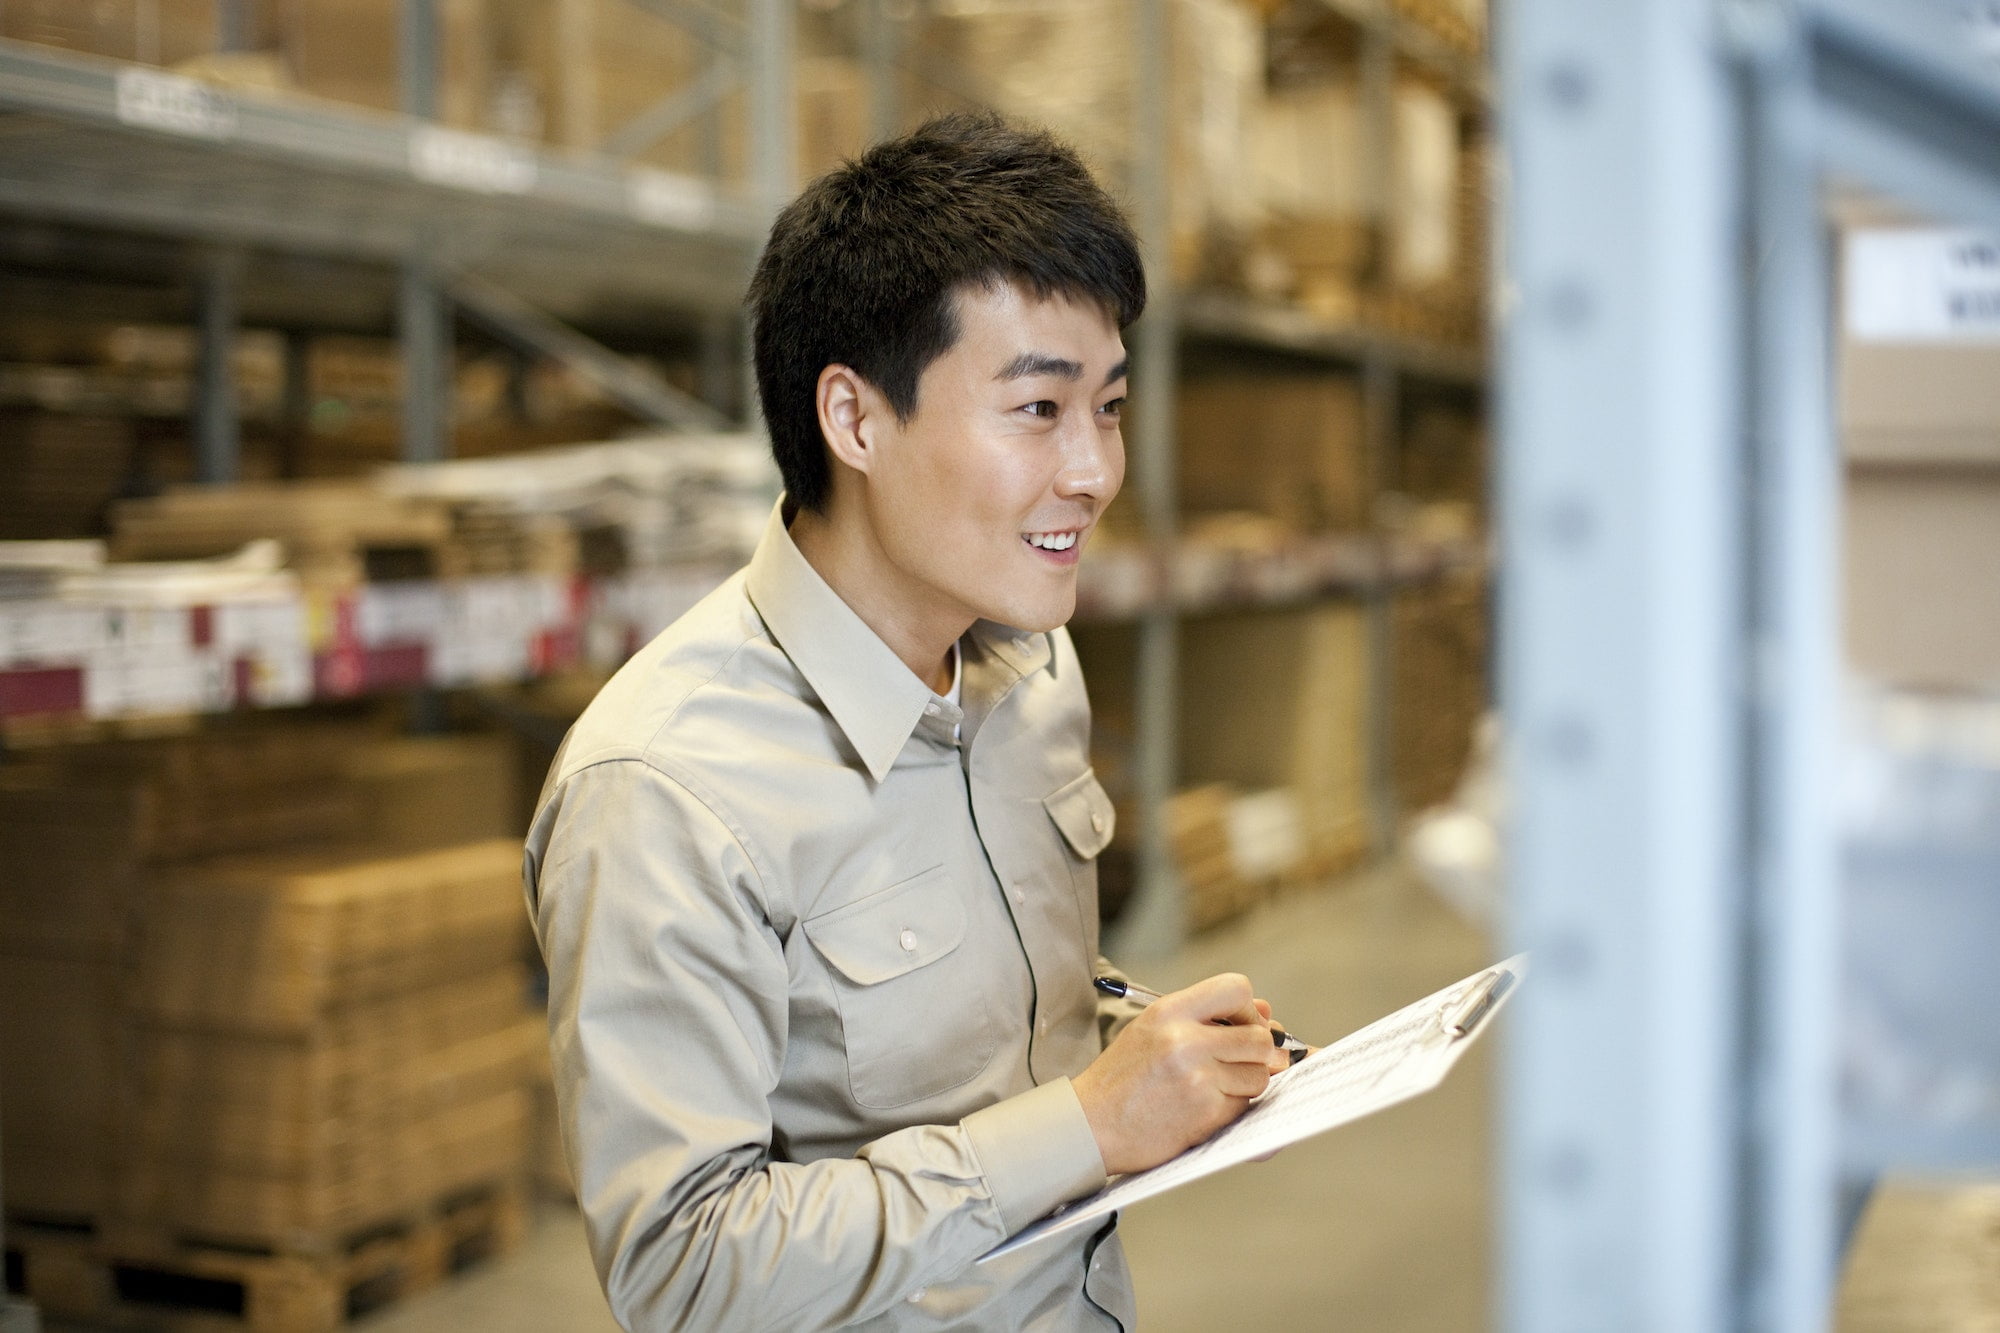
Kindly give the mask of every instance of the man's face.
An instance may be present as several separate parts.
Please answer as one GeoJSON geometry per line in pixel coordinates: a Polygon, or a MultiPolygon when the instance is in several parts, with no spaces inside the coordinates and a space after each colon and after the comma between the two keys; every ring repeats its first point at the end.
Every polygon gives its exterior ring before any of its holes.
{"type": "Polygon", "coordinates": [[[906,591],[944,619],[984,618],[1031,632],[1064,625],[1075,610],[1077,558],[1125,475],[1120,413],[1126,392],[1124,347],[1115,323],[1093,303],[1036,299],[1008,284],[962,290],[956,304],[961,337],[921,376],[916,411],[906,423],[886,413],[867,492],[870,526],[906,591]]]}

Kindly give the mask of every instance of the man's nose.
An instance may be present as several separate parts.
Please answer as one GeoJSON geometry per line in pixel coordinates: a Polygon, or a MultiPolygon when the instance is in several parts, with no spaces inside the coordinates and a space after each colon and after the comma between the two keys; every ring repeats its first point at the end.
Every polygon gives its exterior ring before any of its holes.
{"type": "Polygon", "coordinates": [[[1101,429],[1095,421],[1088,419],[1068,427],[1063,443],[1061,469],[1056,480],[1056,490],[1059,495],[1078,497],[1088,496],[1106,502],[1115,491],[1122,472],[1122,444],[1117,433],[1101,429]]]}

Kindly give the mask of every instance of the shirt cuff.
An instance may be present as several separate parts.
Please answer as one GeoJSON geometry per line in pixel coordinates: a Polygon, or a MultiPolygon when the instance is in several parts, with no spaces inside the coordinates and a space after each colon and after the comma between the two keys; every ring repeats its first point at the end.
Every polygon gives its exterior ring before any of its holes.
{"type": "Polygon", "coordinates": [[[969,1115],[961,1122],[1009,1236],[1069,1201],[1100,1189],[1108,1180],[1098,1145],[1069,1078],[1062,1077],[969,1115]]]}

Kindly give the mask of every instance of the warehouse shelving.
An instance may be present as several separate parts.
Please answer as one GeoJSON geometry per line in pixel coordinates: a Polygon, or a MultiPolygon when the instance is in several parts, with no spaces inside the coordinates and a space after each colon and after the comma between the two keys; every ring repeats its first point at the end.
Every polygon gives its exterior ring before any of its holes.
{"type": "MultiPolygon", "coordinates": [[[[1971,1120],[1958,1130],[1849,1122],[1835,1072],[1843,1006],[1838,753],[1840,457],[1831,425],[1831,269],[1823,200],[1829,183],[1865,187],[1938,217],[2000,226],[2000,79],[1959,25],[1978,7],[1851,0],[1717,4],[1524,0],[1510,8],[1500,63],[1512,183],[1507,230],[1520,295],[1502,339],[1503,699],[1510,725],[1512,944],[1535,954],[1508,1053],[1503,1138],[1504,1328],[1810,1331],[1828,1326],[1838,1260],[1836,1196],[1848,1179],[1902,1166],[2000,1166],[1992,1125],[1971,1120]]],[[[1931,957],[1890,960],[1946,998],[1954,979],[1931,957]]]]}
{"type": "MultiPolygon", "coordinates": [[[[293,327],[402,328],[409,380],[440,385],[447,300],[538,351],[559,351],[615,385],[624,367],[552,321],[625,338],[667,320],[724,344],[763,222],[790,191],[790,56],[796,19],[782,0],[754,0],[740,17],[704,10],[718,59],[746,69],[753,97],[750,179],[733,193],[703,180],[634,167],[605,154],[560,153],[399,115],[215,87],[163,71],[0,42],[0,95],[8,150],[0,158],[0,209],[21,225],[57,227],[60,253],[85,251],[110,270],[165,266],[202,291],[201,311],[220,335],[249,314],[293,327]]],[[[1182,351],[1221,346],[1313,363],[1361,376],[1374,477],[1386,477],[1405,388],[1433,383],[1476,393],[1485,373],[1480,353],[1317,319],[1298,310],[1214,292],[1174,290],[1169,274],[1155,272],[1153,309],[1138,331],[1141,411],[1134,435],[1134,505],[1147,511],[1147,574],[1123,577],[1118,595],[1084,593],[1084,614],[1141,621],[1141,804],[1157,810],[1173,788],[1171,641],[1176,618],[1232,601],[1278,608],[1329,595],[1367,601],[1375,626],[1374,760],[1378,836],[1385,845],[1396,819],[1388,796],[1388,607],[1395,588],[1430,578],[1442,558],[1371,536],[1341,559],[1240,561],[1218,591],[1188,593],[1173,520],[1172,381],[1182,351]]],[[[1391,159],[1388,101],[1398,63],[1425,69],[1476,114],[1488,101],[1482,63],[1382,0],[1323,0],[1323,7],[1355,25],[1365,52],[1373,199],[1387,200],[1391,159]]],[[[1133,111],[1140,160],[1133,188],[1150,253],[1166,254],[1165,17],[1154,0],[1138,4],[1141,57],[1160,63],[1133,111]]],[[[886,82],[911,56],[886,5],[870,3],[860,13],[875,130],[893,128],[899,108],[886,82]]],[[[1147,834],[1144,917],[1130,934],[1139,953],[1169,946],[1183,934],[1169,855],[1147,834]]],[[[233,407],[214,356],[196,417],[207,479],[232,475],[233,407]]],[[[434,396],[409,395],[406,456],[439,457],[446,409],[434,396]]],[[[160,297],[103,283],[102,304],[158,318],[160,297]]],[[[644,384],[623,397],[671,421],[677,402],[655,403],[644,384]]],[[[63,278],[56,275],[34,299],[60,304],[63,278]]],[[[687,404],[691,425],[714,423],[687,404]]]]}

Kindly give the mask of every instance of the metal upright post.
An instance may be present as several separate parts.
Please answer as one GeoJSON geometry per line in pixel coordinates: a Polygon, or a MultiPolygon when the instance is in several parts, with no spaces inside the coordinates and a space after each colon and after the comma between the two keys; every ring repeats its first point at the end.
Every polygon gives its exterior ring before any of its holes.
{"type": "Polygon", "coordinates": [[[283,335],[283,374],[281,411],[280,476],[288,479],[300,476],[304,469],[304,455],[311,431],[312,402],[310,376],[310,356],[312,336],[306,329],[287,329],[283,335]]]}
{"type": "Polygon", "coordinates": [[[1500,639],[1501,693],[1508,719],[1510,946],[1532,951],[1535,971],[1508,1035],[1502,1111],[1502,1328],[1709,1332],[1736,1328],[1742,1171],[1739,1113],[1745,893],[1744,526],[1734,107],[1709,8],[1679,0],[1527,0],[1509,7],[1498,50],[1511,185],[1505,233],[1517,298],[1502,330],[1500,515],[1506,574],[1500,639]]]}
{"type": "Polygon", "coordinates": [[[1743,984],[1746,1009],[1742,1143],[1744,1217],[1738,1300],[1744,1326],[1773,1333],[1813,1333],[1828,1326],[1837,1277],[1836,1201],[1840,1177],[1835,1033],[1839,1008],[1838,839],[1833,788],[1840,644],[1836,612],[1841,475],[1830,410],[1830,250],[1820,204],[1810,52],[1788,5],[1757,0],[1724,7],[1724,34],[1737,46],[1744,143],[1741,275],[1747,304],[1742,352],[1748,380],[1743,401],[1751,494],[1745,687],[1748,706],[1748,894],[1743,984]]]}
{"type": "MultiPolygon", "coordinates": [[[[1134,331],[1132,474],[1149,541],[1169,571],[1178,538],[1178,513],[1175,408],[1179,335],[1177,301],[1171,265],[1170,158],[1171,72],[1167,0],[1137,0],[1134,187],[1139,235],[1148,263],[1148,310],[1134,331]]],[[[1177,784],[1180,616],[1171,584],[1140,614],[1136,675],[1136,788],[1142,811],[1136,894],[1117,937],[1119,953],[1133,959],[1164,956],[1178,947],[1187,933],[1184,894],[1175,866],[1165,814],[1177,784]]]]}
{"type": "Polygon", "coordinates": [[[240,471],[241,435],[233,363],[233,354],[239,318],[242,257],[233,251],[217,250],[209,255],[199,280],[198,307],[199,340],[197,398],[195,405],[196,477],[202,484],[220,484],[235,481],[240,471]]]}
{"type": "MultiPolygon", "coordinates": [[[[440,278],[436,239],[420,228],[404,261],[398,288],[398,334],[403,368],[402,457],[411,462],[437,461],[449,454],[449,404],[450,314],[440,278]]],[[[400,0],[399,57],[402,108],[406,114],[423,119],[436,118],[440,48],[435,0],[400,0]]]]}
{"type": "Polygon", "coordinates": [[[418,242],[418,251],[406,257],[400,277],[398,301],[398,335],[403,370],[402,459],[411,462],[434,462],[450,456],[449,417],[451,342],[451,312],[427,241],[418,242]]]}
{"type": "Polygon", "coordinates": [[[249,0],[215,0],[215,34],[216,50],[223,52],[249,51],[253,45],[252,23],[249,0]]]}
{"type": "MultiPolygon", "coordinates": [[[[749,47],[748,51],[751,111],[751,177],[756,203],[767,226],[794,194],[797,167],[794,47],[796,17],[792,0],[750,0],[749,47]]],[[[750,340],[744,340],[744,417],[754,430],[763,428],[750,340]]],[[[759,256],[751,255],[753,266],[759,256]]]]}
{"type": "Polygon", "coordinates": [[[794,66],[795,26],[794,0],[750,0],[750,52],[752,175],[758,204],[768,218],[776,215],[796,190],[797,148],[794,66]]]}
{"type": "Polygon", "coordinates": [[[437,84],[441,54],[435,0],[401,0],[399,12],[399,72],[402,110],[409,115],[425,119],[437,117],[437,84]]]}
{"type": "MultiPolygon", "coordinates": [[[[1367,523],[1376,554],[1377,576],[1366,597],[1367,660],[1367,772],[1371,850],[1380,859],[1392,853],[1396,842],[1399,807],[1394,780],[1394,614],[1397,592],[1389,580],[1388,540],[1379,501],[1389,483],[1400,424],[1400,388],[1398,367],[1390,348],[1378,337],[1371,340],[1362,366],[1367,523]]],[[[1394,135],[1395,52],[1391,0],[1378,0],[1377,12],[1363,30],[1361,62],[1364,155],[1363,199],[1370,226],[1371,262],[1368,280],[1379,288],[1387,282],[1394,242],[1397,163],[1394,135]]]]}
{"type": "Polygon", "coordinates": [[[865,0],[863,46],[869,81],[869,142],[878,142],[894,136],[900,125],[901,111],[899,63],[904,32],[904,22],[890,12],[891,0],[865,0]]]}

